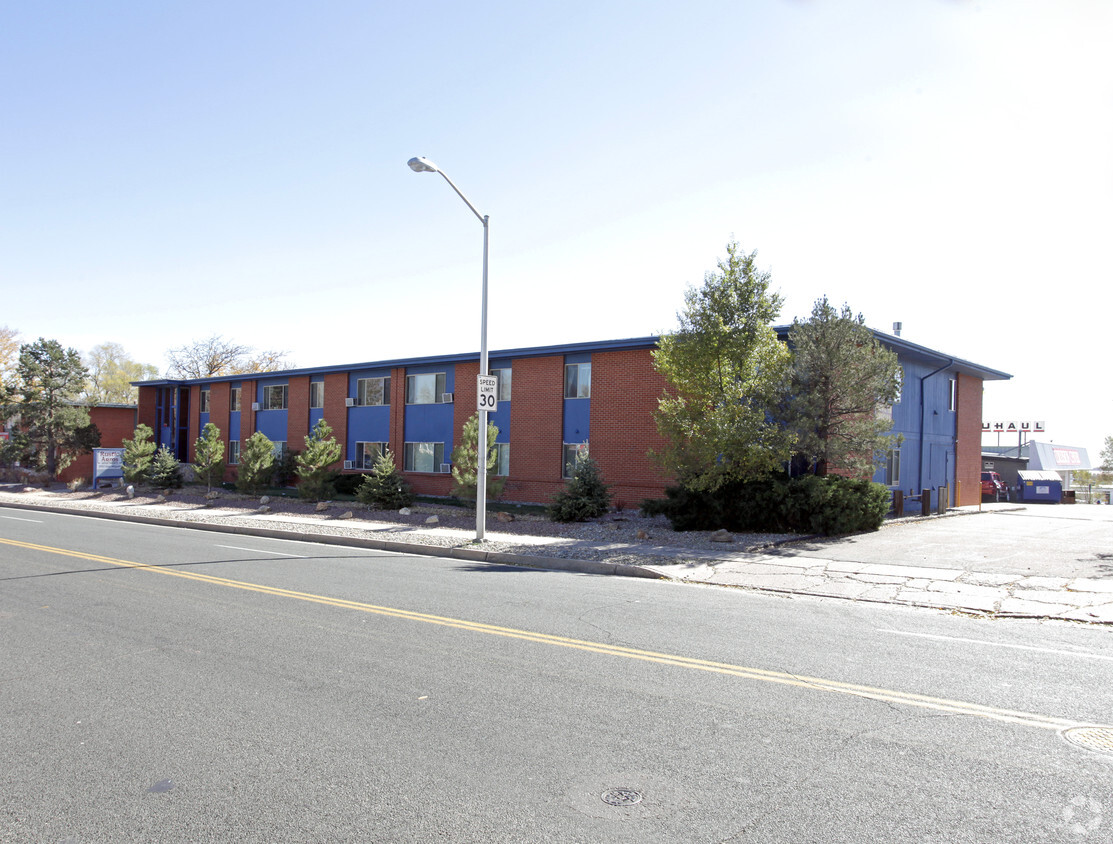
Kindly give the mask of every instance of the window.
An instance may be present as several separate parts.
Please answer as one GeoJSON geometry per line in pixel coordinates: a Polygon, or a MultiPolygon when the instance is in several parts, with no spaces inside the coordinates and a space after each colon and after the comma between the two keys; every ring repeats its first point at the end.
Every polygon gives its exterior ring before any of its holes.
{"type": "Polygon", "coordinates": [[[580,363],[565,365],[565,390],[564,395],[565,399],[582,398],[590,398],[591,363],[580,363]]]}
{"type": "Polygon", "coordinates": [[[238,465],[240,453],[240,440],[230,440],[228,444],[228,465],[238,465]]]}
{"type": "Polygon", "coordinates": [[[288,405],[288,387],[285,385],[272,385],[263,387],[263,410],[273,410],[286,409],[288,405]]]}
{"type": "Polygon", "coordinates": [[[422,404],[443,403],[446,386],[446,373],[429,373],[428,374],[408,375],[406,383],[406,404],[422,404]]]}
{"type": "Polygon", "coordinates": [[[415,472],[436,473],[441,471],[441,467],[444,461],[444,443],[422,442],[407,442],[404,446],[404,471],[415,472]]]}
{"type": "Polygon", "coordinates": [[[390,377],[357,379],[356,400],[355,404],[359,406],[375,406],[390,405],[390,377]]]}
{"type": "Polygon", "coordinates": [[[894,449],[888,451],[885,468],[885,485],[892,487],[900,487],[900,449],[894,449]]]}
{"type": "Polygon", "coordinates": [[[324,394],[324,381],[315,381],[310,383],[309,388],[309,407],[312,409],[318,409],[323,408],[324,394]]]}
{"type": "Polygon", "coordinates": [[[509,367],[502,369],[490,369],[491,375],[498,377],[498,401],[511,401],[511,395],[512,371],[509,367]]]}
{"type": "Polygon", "coordinates": [[[199,413],[210,413],[210,388],[203,388],[200,390],[199,407],[199,413]]]}
{"type": "Polygon", "coordinates": [[[494,446],[497,456],[496,463],[494,471],[495,475],[504,477],[509,475],[509,453],[510,445],[507,443],[496,443],[494,446]]]}
{"type": "Polygon", "coordinates": [[[568,444],[567,442],[563,447],[563,472],[562,476],[567,479],[572,477],[575,467],[576,462],[579,457],[588,457],[589,449],[588,443],[568,444]]]}
{"type": "Polygon", "coordinates": [[[948,411],[955,411],[957,408],[957,380],[952,378],[948,383],[949,390],[948,405],[948,411]]]}
{"type": "Polygon", "coordinates": [[[229,412],[240,412],[241,392],[241,387],[233,387],[230,389],[229,406],[229,412]]]}
{"type": "Polygon", "coordinates": [[[276,462],[283,460],[285,458],[287,451],[287,445],[286,441],[273,441],[273,450],[274,458],[276,462]]]}
{"type": "Polygon", "coordinates": [[[355,447],[355,452],[353,456],[353,464],[354,468],[365,470],[370,470],[374,468],[376,462],[386,451],[388,447],[387,443],[379,442],[356,442],[355,447]]]}

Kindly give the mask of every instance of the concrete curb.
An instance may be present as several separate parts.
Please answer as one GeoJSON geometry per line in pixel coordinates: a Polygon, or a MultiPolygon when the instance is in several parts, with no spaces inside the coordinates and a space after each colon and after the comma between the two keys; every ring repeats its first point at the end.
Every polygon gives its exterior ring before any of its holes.
{"type": "Polygon", "coordinates": [[[289,540],[393,552],[418,556],[443,557],[487,564],[496,564],[597,575],[669,579],[652,569],[638,566],[577,559],[526,555],[463,547],[437,546],[388,540],[309,533],[299,531],[236,525],[213,524],[208,522],[150,516],[19,502],[3,502],[2,506],[25,510],[68,515],[76,515],[143,524],[289,540]]]}

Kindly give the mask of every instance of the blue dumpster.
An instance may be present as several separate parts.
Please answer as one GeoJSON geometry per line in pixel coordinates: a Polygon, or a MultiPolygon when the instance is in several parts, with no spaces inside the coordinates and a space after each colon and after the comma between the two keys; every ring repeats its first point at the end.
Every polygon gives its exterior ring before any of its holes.
{"type": "Polygon", "coordinates": [[[1062,479],[1056,472],[1037,470],[1019,470],[1018,475],[1018,500],[1024,502],[1060,503],[1062,495],[1062,479]]]}

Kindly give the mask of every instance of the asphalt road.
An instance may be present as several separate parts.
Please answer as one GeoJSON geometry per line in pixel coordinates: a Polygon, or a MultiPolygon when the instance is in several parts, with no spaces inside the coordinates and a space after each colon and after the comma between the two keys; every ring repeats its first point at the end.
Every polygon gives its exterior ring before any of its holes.
{"type": "Polygon", "coordinates": [[[949,617],[930,611],[494,566],[0,508],[0,842],[391,841],[1113,841],[1113,755],[1083,749],[1063,739],[1064,727],[1113,723],[1113,638],[1101,627],[949,617]]]}
{"type": "Polygon", "coordinates": [[[1092,505],[1028,505],[1023,509],[1000,509],[973,515],[889,525],[883,530],[854,536],[791,543],[780,550],[781,554],[868,563],[885,563],[1059,578],[1107,578],[1113,576],[1113,507],[1092,505]]]}

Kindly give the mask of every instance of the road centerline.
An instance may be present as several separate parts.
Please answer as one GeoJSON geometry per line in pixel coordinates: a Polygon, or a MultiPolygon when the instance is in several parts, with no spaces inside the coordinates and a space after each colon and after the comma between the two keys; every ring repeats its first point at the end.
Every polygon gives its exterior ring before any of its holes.
{"type": "Polygon", "coordinates": [[[90,553],[1,538],[0,544],[135,569],[263,594],[469,631],[664,665],[702,671],[769,683],[854,696],[886,703],[901,704],[954,714],[966,715],[1041,729],[1061,730],[1082,725],[1077,721],[1034,713],[991,707],[985,705],[832,680],[609,644],[425,613],[230,579],[153,564],[146,564],[90,553]]]}

